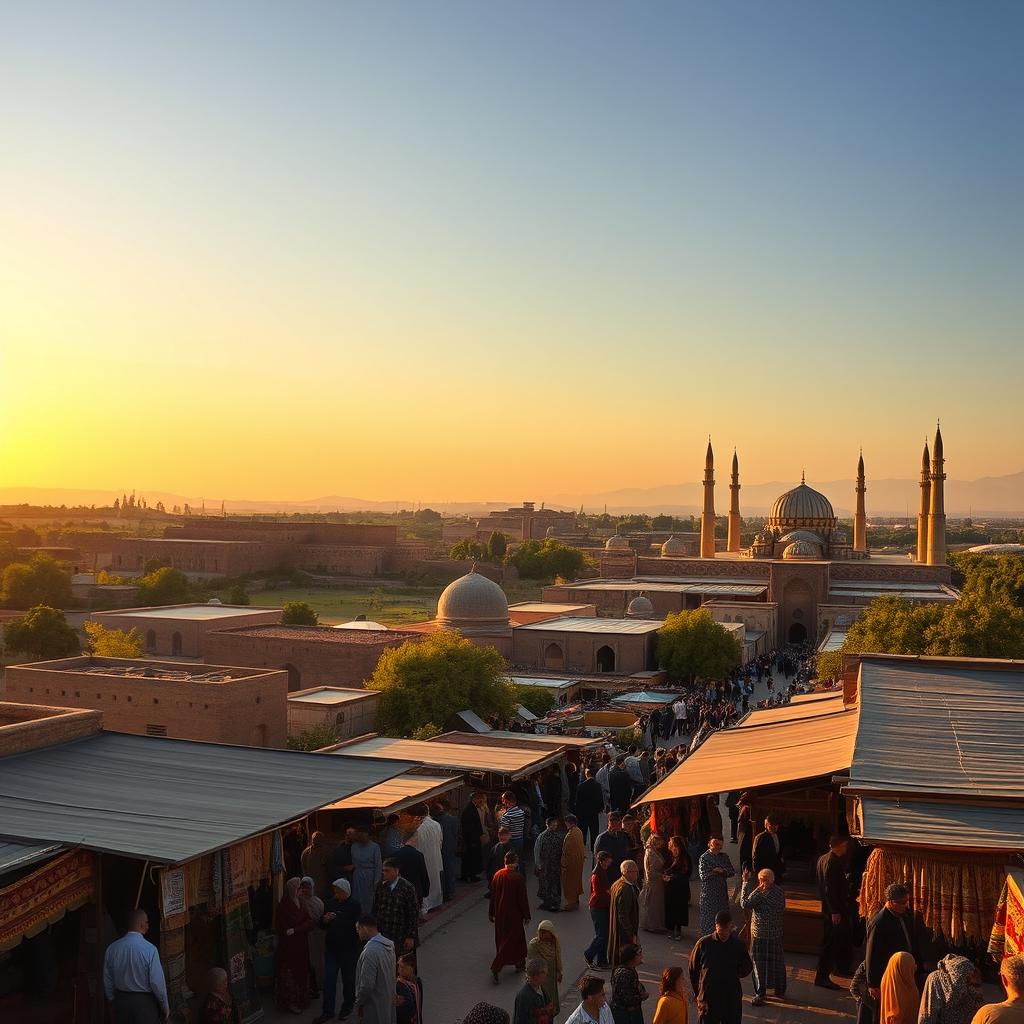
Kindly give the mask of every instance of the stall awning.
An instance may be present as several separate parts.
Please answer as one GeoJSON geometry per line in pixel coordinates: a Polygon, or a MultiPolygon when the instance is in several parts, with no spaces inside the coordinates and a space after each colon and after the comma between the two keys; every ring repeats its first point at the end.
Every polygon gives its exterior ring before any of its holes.
{"type": "Polygon", "coordinates": [[[857,729],[858,713],[855,708],[813,718],[767,725],[752,729],[732,729],[714,733],[669,775],[646,792],[635,804],[695,796],[724,791],[767,786],[825,776],[850,768],[857,729]]]}
{"type": "Polygon", "coordinates": [[[0,875],[6,872],[25,867],[58,853],[64,848],[62,844],[48,843],[27,843],[6,841],[0,840],[0,875]]]}
{"type": "Polygon", "coordinates": [[[408,770],[409,764],[381,759],[339,758],[295,751],[245,747],[103,732],[71,743],[31,751],[0,759],[0,837],[17,840],[48,841],[165,864],[178,864],[264,832],[408,770]]]}
{"type": "Polygon", "coordinates": [[[975,805],[899,800],[882,800],[866,798],[860,802],[859,812],[862,838],[876,844],[984,850],[1024,851],[1024,810],[1020,805],[1012,806],[975,805]]]}
{"type": "Polygon", "coordinates": [[[818,717],[843,711],[842,691],[837,691],[830,695],[830,699],[801,704],[789,704],[767,709],[750,711],[737,726],[741,729],[818,717]]]}
{"type": "MultiPolygon", "coordinates": [[[[477,746],[466,740],[455,742],[439,742],[389,738],[380,736],[345,744],[330,753],[348,758],[392,759],[423,767],[446,770],[494,773],[515,779],[529,775],[558,760],[565,750],[561,745],[554,751],[542,745],[532,745],[533,749],[492,745],[477,746]]],[[[473,737],[467,733],[458,736],[473,737]]]]}
{"type": "Polygon", "coordinates": [[[460,787],[464,784],[461,776],[430,776],[404,775],[386,781],[343,799],[325,806],[322,810],[340,810],[345,811],[375,809],[386,815],[398,811],[415,803],[428,801],[460,787]]]}
{"type": "Polygon", "coordinates": [[[603,744],[603,740],[586,737],[536,733],[522,733],[511,731],[493,730],[484,734],[450,732],[437,737],[428,742],[446,742],[466,744],[477,746],[498,745],[505,747],[517,747],[528,751],[537,748],[549,749],[568,748],[585,750],[598,748],[603,744]]]}

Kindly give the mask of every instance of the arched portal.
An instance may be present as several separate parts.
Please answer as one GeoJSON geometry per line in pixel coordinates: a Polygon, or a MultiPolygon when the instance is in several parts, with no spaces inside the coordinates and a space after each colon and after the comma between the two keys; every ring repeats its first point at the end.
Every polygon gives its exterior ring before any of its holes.
{"type": "Polygon", "coordinates": [[[156,631],[153,629],[149,629],[146,634],[146,653],[156,653],[157,648],[156,631]]]}
{"type": "Polygon", "coordinates": [[[560,670],[564,668],[564,654],[561,646],[556,643],[549,643],[544,651],[544,668],[560,670]]]}
{"type": "Polygon", "coordinates": [[[614,650],[610,647],[606,645],[598,649],[596,653],[596,666],[598,672],[614,672],[616,659],[614,650]]]}
{"type": "Polygon", "coordinates": [[[803,643],[807,638],[807,631],[805,626],[799,622],[794,622],[790,627],[788,634],[788,642],[795,644],[803,643]]]}
{"type": "Polygon", "coordinates": [[[298,669],[293,664],[287,664],[282,668],[287,672],[288,680],[288,692],[295,692],[301,688],[301,675],[298,669]]]}
{"type": "Polygon", "coordinates": [[[181,634],[178,632],[173,632],[171,640],[171,652],[172,656],[180,656],[182,653],[182,649],[183,643],[181,634]]]}

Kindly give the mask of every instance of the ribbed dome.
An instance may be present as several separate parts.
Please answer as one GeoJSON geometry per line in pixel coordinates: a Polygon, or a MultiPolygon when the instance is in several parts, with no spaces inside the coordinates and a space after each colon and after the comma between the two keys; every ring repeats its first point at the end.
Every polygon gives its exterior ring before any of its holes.
{"type": "Polygon", "coordinates": [[[819,546],[823,543],[823,539],[817,534],[811,531],[804,529],[796,529],[787,533],[778,539],[780,544],[787,544],[798,541],[802,541],[819,546]]]}
{"type": "Polygon", "coordinates": [[[645,595],[641,594],[629,601],[627,609],[627,617],[639,619],[648,619],[654,617],[654,607],[651,601],[645,595]]]}
{"type": "Polygon", "coordinates": [[[819,545],[805,541],[799,540],[791,543],[784,549],[782,556],[784,560],[815,559],[819,559],[823,556],[819,545]]]}
{"type": "Polygon", "coordinates": [[[436,618],[440,626],[461,631],[507,629],[509,625],[509,613],[506,595],[500,586],[483,575],[473,571],[449,584],[439,598],[436,618]]]}
{"type": "Polygon", "coordinates": [[[834,525],[835,515],[833,508],[826,497],[803,482],[777,498],[772,508],[769,518],[770,525],[784,529],[790,526],[825,524],[834,525]]]}
{"type": "Polygon", "coordinates": [[[661,556],[668,557],[681,556],[685,554],[685,545],[681,540],[672,535],[661,545],[661,556]]]}
{"type": "Polygon", "coordinates": [[[628,550],[630,547],[628,539],[621,535],[616,534],[606,540],[605,546],[606,550],[628,550]]]}

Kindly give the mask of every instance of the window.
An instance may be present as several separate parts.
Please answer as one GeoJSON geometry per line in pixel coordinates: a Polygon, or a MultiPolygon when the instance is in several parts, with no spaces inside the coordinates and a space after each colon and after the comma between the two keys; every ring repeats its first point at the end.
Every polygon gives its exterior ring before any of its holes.
{"type": "Polygon", "coordinates": [[[167,736],[167,725],[151,724],[146,724],[146,735],[153,736],[167,736]]]}

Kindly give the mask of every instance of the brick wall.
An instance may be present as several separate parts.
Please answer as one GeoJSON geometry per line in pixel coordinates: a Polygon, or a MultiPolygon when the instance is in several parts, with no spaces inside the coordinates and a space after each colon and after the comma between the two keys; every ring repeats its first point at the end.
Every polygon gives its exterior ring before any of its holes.
{"type": "Polygon", "coordinates": [[[603,647],[610,647],[615,654],[614,673],[629,674],[644,671],[653,667],[653,641],[650,636],[637,634],[588,634],[532,630],[514,630],[512,663],[517,666],[526,666],[541,669],[547,667],[552,670],[597,673],[597,651],[603,647]],[[563,653],[563,664],[547,664],[547,651],[550,645],[557,645],[563,653]]]}
{"type": "Polygon", "coordinates": [[[68,742],[99,732],[102,726],[102,715],[97,711],[83,711],[26,703],[6,702],[0,704],[0,756],[7,756],[68,742]]]}
{"type": "Polygon", "coordinates": [[[184,572],[202,572],[226,575],[238,575],[272,568],[286,561],[291,549],[289,545],[273,542],[204,541],[195,543],[179,540],[152,538],[124,538],[113,541],[113,571],[139,571],[149,559],[158,559],[164,563],[184,572]]]}
{"type": "Polygon", "coordinates": [[[307,544],[295,546],[290,561],[297,568],[316,573],[331,573],[356,576],[373,576],[380,575],[383,569],[385,553],[385,548],[345,545],[307,544]]]}
{"type": "MultiPolygon", "coordinates": [[[[245,745],[285,747],[287,732],[287,674],[278,670],[221,682],[213,682],[92,674],[70,671],[59,662],[7,667],[6,694],[13,699],[27,703],[60,703],[68,707],[92,709],[101,712],[105,729],[136,734],[154,733],[168,737],[245,745]]],[[[103,659],[67,659],[63,665],[102,664],[103,659]]],[[[181,667],[172,663],[153,663],[173,670],[181,667]]],[[[110,665],[127,663],[118,659],[108,659],[110,665]]]]}

